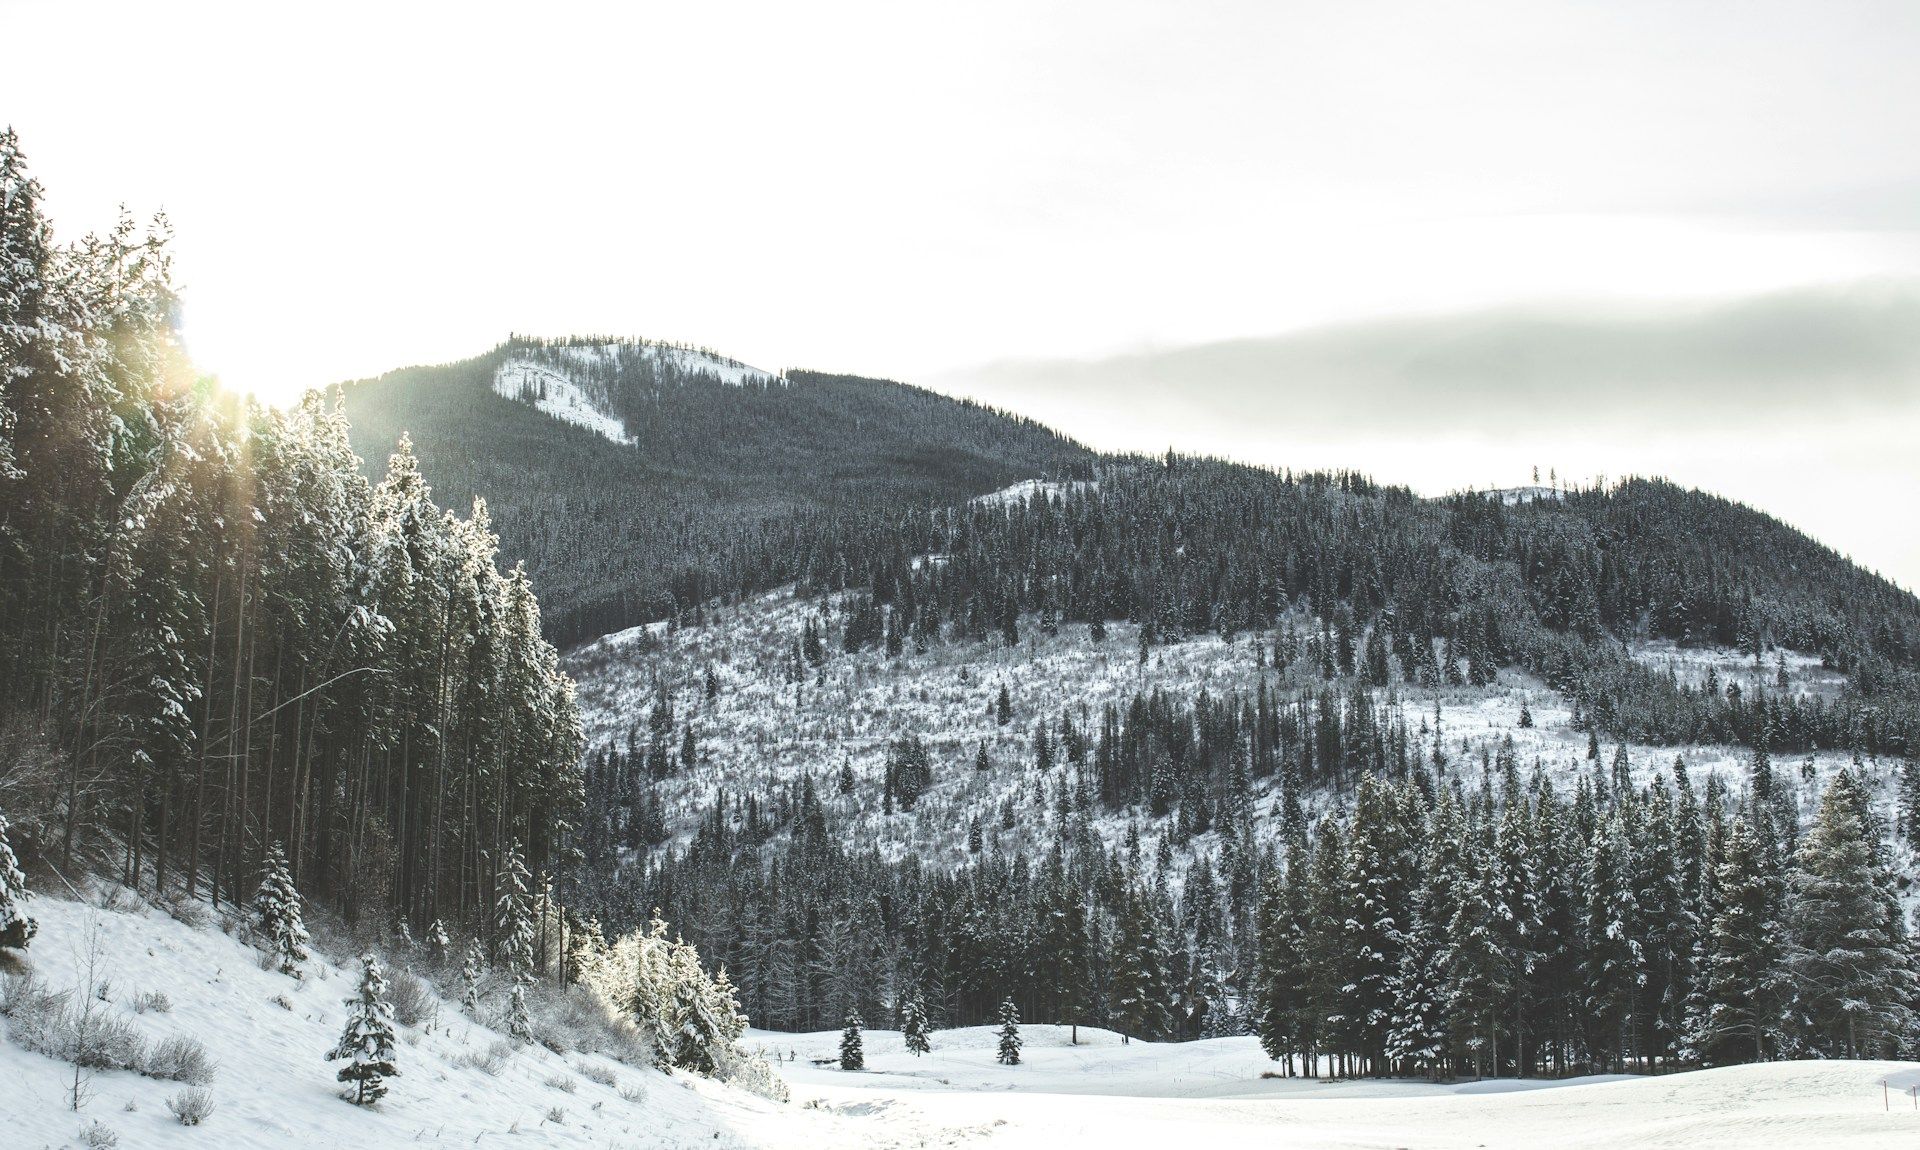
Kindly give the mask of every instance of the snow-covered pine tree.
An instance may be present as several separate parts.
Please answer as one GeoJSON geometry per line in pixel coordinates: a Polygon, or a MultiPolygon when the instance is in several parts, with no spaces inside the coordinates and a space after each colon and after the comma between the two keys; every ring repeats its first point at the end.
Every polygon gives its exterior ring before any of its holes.
{"type": "Polygon", "coordinates": [[[923,999],[919,991],[915,990],[908,998],[902,1008],[902,1030],[905,1049],[916,1057],[929,1053],[931,1048],[928,1033],[928,1022],[923,999]]]}
{"type": "Polygon", "coordinates": [[[470,940],[462,970],[462,1006],[471,1014],[478,1010],[480,999],[480,986],[487,968],[484,949],[476,937],[470,940]]]}
{"type": "Polygon", "coordinates": [[[387,987],[378,962],[372,954],[362,955],[363,972],[356,994],[344,1001],[350,1011],[339,1043],[326,1056],[329,1061],[343,1059],[350,1060],[337,1074],[338,1081],[354,1084],[353,1103],[369,1106],[386,1094],[385,1079],[399,1074],[393,1063],[395,1040],[392,1005],[385,1000],[387,987]]]}
{"type": "Polygon", "coordinates": [[[1825,1056],[1853,1058],[1891,1057],[1913,1027],[1914,972],[1888,870],[1877,857],[1877,840],[1864,787],[1853,771],[1842,771],[1828,785],[1813,826],[1798,848],[1787,891],[1788,942],[1783,959],[1793,993],[1793,1015],[1805,1046],[1825,1056]]]}
{"type": "Polygon", "coordinates": [[[304,926],[299,895],[292,880],[281,845],[275,841],[268,850],[261,880],[252,903],[255,926],[265,940],[281,972],[296,978],[301,977],[301,965],[309,956],[306,946],[309,936],[304,926]]]}
{"type": "Polygon", "coordinates": [[[442,920],[437,918],[430,924],[427,937],[427,944],[430,961],[438,968],[444,968],[451,958],[453,953],[452,943],[442,920]]]}
{"type": "Polygon", "coordinates": [[[1692,1011],[1687,1045],[1710,1066],[1762,1060],[1779,1047],[1780,926],[1774,912],[1778,897],[1763,846],[1757,841],[1744,815],[1736,817],[1726,838],[1723,860],[1713,876],[1713,918],[1707,937],[1702,985],[1692,1011]]]}
{"type": "Polygon", "coordinates": [[[509,1037],[520,1042],[531,1043],[534,1039],[533,1029],[525,997],[525,983],[517,979],[513,982],[509,995],[509,1001],[506,1020],[509,1037]]]}
{"type": "Polygon", "coordinates": [[[862,1042],[862,1021],[857,1014],[850,1013],[846,1019],[839,1049],[839,1066],[844,1071],[864,1070],[864,1056],[862,1042]]]}
{"type": "Polygon", "coordinates": [[[535,928],[530,879],[523,860],[520,845],[517,840],[509,845],[499,878],[499,892],[496,903],[495,924],[499,941],[499,960],[511,976],[517,978],[529,972],[533,964],[535,928]]]}
{"type": "Polygon", "coordinates": [[[31,897],[8,838],[8,824],[4,816],[0,814],[0,948],[25,949],[37,931],[37,922],[25,912],[25,904],[31,897]]]}
{"type": "Polygon", "coordinates": [[[997,1033],[997,1062],[1006,1065],[1018,1065],[1021,1060],[1022,1038],[1020,1034],[1018,1010],[1012,998],[1008,996],[1000,1005],[998,1017],[1000,1028],[997,1033]]]}

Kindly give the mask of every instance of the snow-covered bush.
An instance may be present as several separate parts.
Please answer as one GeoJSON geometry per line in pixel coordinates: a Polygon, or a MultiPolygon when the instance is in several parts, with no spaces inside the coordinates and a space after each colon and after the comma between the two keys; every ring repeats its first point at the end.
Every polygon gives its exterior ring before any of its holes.
{"type": "Polygon", "coordinates": [[[776,1102],[790,1101],[790,1090],[786,1082],[759,1053],[746,1053],[736,1046],[722,1052],[715,1077],[739,1088],[776,1102]]]}
{"type": "Polygon", "coordinates": [[[170,999],[163,991],[146,991],[136,993],[130,1004],[136,1015],[150,1012],[164,1014],[171,1012],[172,1006],[170,999]]]}
{"type": "Polygon", "coordinates": [[[667,937],[667,925],[656,917],[646,930],[625,935],[599,954],[579,954],[582,983],[611,1008],[631,1020],[653,1050],[656,1063],[714,1076],[721,1058],[744,1033],[746,1022],[724,971],[710,978],[701,966],[696,947],[667,937]]]}
{"type": "Polygon", "coordinates": [[[203,1087],[192,1087],[167,1098],[167,1107],[183,1126],[198,1126],[209,1117],[214,1109],[213,1092],[203,1087]]]}
{"type": "Polygon", "coordinates": [[[165,1038],[154,1046],[148,1057],[145,1072],[150,1077],[201,1086],[211,1084],[218,1068],[199,1041],[181,1036],[165,1038]]]}
{"type": "Polygon", "coordinates": [[[111,1150],[118,1145],[118,1136],[113,1130],[97,1120],[93,1120],[79,1131],[78,1140],[90,1150],[111,1150]]]}
{"type": "Polygon", "coordinates": [[[547,1078],[545,1082],[547,1088],[571,1094],[577,1090],[577,1081],[568,1074],[557,1074],[547,1078]]]}

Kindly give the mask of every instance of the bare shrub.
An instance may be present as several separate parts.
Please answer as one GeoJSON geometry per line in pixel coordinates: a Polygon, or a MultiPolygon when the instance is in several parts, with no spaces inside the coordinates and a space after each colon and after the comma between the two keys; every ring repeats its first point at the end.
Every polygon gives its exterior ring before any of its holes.
{"type": "Polygon", "coordinates": [[[545,1121],[558,1125],[565,1125],[567,1112],[563,1107],[555,1106],[548,1110],[545,1117],[545,1121]]]}
{"type": "Polygon", "coordinates": [[[201,1043],[189,1037],[175,1036],[164,1039],[154,1047],[147,1059],[146,1074],[150,1077],[201,1086],[208,1085],[213,1081],[217,1067],[201,1043]]]}
{"type": "Polygon", "coordinates": [[[212,917],[205,905],[195,899],[190,899],[179,893],[169,893],[156,900],[159,907],[174,920],[194,929],[204,929],[211,923],[212,917]]]}
{"type": "Polygon", "coordinates": [[[78,1140],[90,1150],[111,1150],[118,1145],[118,1136],[113,1130],[95,1119],[79,1131],[78,1140]]]}
{"type": "Polygon", "coordinates": [[[579,1073],[590,1081],[609,1088],[615,1088],[619,1079],[616,1073],[609,1068],[591,1063],[582,1063],[577,1066],[579,1073]]]}
{"type": "Polygon", "coordinates": [[[643,1086],[636,1084],[621,1089],[619,1093],[621,1098],[628,1103],[637,1105],[643,1103],[648,1095],[643,1086]]]}
{"type": "Polygon", "coordinates": [[[195,1086],[182,1091],[166,1099],[168,1108],[183,1126],[197,1126],[210,1116],[215,1107],[212,1092],[206,1088],[195,1086]]]}
{"type": "Polygon", "coordinates": [[[577,1085],[576,1080],[567,1074],[557,1074],[546,1079],[545,1085],[549,1088],[571,1094],[575,1092],[577,1085]]]}
{"type": "Polygon", "coordinates": [[[573,986],[562,990],[545,984],[527,988],[529,1011],[542,1044],[559,1054],[599,1054],[630,1065],[647,1066],[653,1063],[653,1048],[631,1022],[614,1014],[604,1003],[581,987],[573,986]]]}
{"type": "Polygon", "coordinates": [[[153,1013],[165,1014],[171,1012],[172,1005],[168,996],[162,991],[143,991],[135,994],[130,1004],[136,1014],[153,1013]]]}
{"type": "Polygon", "coordinates": [[[467,1050],[455,1060],[455,1065],[461,1068],[478,1070],[490,1076],[498,1076],[510,1060],[515,1050],[513,1044],[505,1040],[496,1040],[483,1051],[467,1050]]]}
{"type": "Polygon", "coordinates": [[[438,1011],[438,997],[426,980],[408,971],[401,971],[393,975],[389,983],[389,1001],[393,1007],[396,1020],[405,1025],[416,1026],[434,1021],[438,1011]]]}

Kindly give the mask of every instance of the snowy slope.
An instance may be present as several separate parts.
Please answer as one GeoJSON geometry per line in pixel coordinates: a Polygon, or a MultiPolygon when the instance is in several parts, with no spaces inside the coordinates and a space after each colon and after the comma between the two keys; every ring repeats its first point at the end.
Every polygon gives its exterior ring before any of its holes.
{"type": "Polygon", "coordinates": [[[573,344],[514,350],[494,369],[493,391],[507,398],[528,403],[552,417],[582,427],[624,446],[635,442],[607,399],[606,381],[641,365],[677,376],[699,378],[731,386],[781,383],[781,377],[709,351],[646,341],[573,344]]]}
{"type": "MultiPolygon", "coordinates": [[[[878,648],[846,655],[835,648],[824,666],[797,683],[788,677],[790,654],[808,616],[834,617],[840,599],[806,599],[786,590],[711,611],[705,626],[637,628],[602,638],[567,655],[590,747],[623,745],[631,724],[644,720],[661,682],[675,693],[675,714],[698,729],[703,761],[657,785],[672,828],[686,833],[720,788],[734,793],[810,773],[821,779],[848,764],[857,778],[854,793],[822,795],[850,841],[875,844],[893,858],[912,852],[939,866],[967,863],[966,827],[980,817],[989,845],[1041,847],[1059,833],[1054,814],[1036,788],[1058,785],[1029,769],[1034,722],[1084,705],[1096,725],[1102,706],[1157,687],[1176,693],[1250,691],[1263,680],[1284,691],[1316,682],[1262,668],[1253,639],[1206,635],[1155,646],[1146,666],[1138,662],[1138,627],[1112,623],[1105,643],[1092,642],[1085,624],[1066,624],[1048,638],[1031,618],[1021,620],[1021,644],[952,642],[889,660],[878,648]],[[933,783],[913,811],[884,811],[881,797],[887,742],[907,733],[926,739],[934,761],[933,783]],[[1009,685],[1014,721],[1002,728],[989,712],[1000,684],[1009,685]],[[984,741],[996,769],[976,772],[971,757],[984,741]],[[707,701],[700,684],[711,666],[722,689],[707,701]],[[1011,828],[999,816],[1009,802],[1020,816],[1011,828]]],[[[1576,773],[1591,772],[1585,733],[1571,727],[1568,704],[1538,680],[1509,668],[1488,688],[1396,686],[1409,725],[1428,732],[1437,702],[1446,754],[1471,783],[1479,780],[1482,760],[1510,736],[1525,771],[1536,761],[1566,791],[1576,773]],[[1536,725],[1520,726],[1523,702],[1536,725]]],[[[1697,788],[1718,772],[1734,794],[1743,793],[1751,751],[1725,746],[1659,747],[1629,745],[1633,771],[1642,781],[1684,757],[1697,788]]],[[[1723,682],[1764,678],[1771,693],[1778,667],[1771,654],[1759,667],[1738,652],[1649,645],[1639,657],[1684,676],[1718,665],[1723,682]]],[[[1153,847],[1166,824],[1137,812],[1108,812],[1094,819],[1094,829],[1116,843],[1135,819],[1146,847],[1153,847]]],[[[1839,682],[1816,658],[1784,653],[1792,690],[1831,691],[1839,682]]],[[[1255,811],[1274,814],[1277,780],[1256,780],[1255,811]]],[[[1896,762],[1867,762],[1869,778],[1889,797],[1896,762]]],[[[1827,752],[1812,757],[1817,779],[1849,765],[1849,756],[1827,752]]],[[[1808,818],[1817,789],[1797,782],[1798,771],[1783,771],[1783,785],[1796,790],[1808,818]]],[[[1192,853],[1216,852],[1214,835],[1195,838],[1192,853]]]]}
{"type": "Polygon", "coordinates": [[[587,396],[586,392],[560,371],[525,360],[513,360],[501,364],[496,370],[493,382],[494,390],[504,397],[530,403],[539,410],[559,420],[583,427],[619,444],[630,445],[636,440],[625,432],[624,424],[587,396]]]}
{"type": "Polygon", "coordinates": [[[971,500],[973,504],[992,507],[1009,507],[1025,504],[1037,495],[1051,498],[1096,491],[1099,485],[1097,481],[1051,481],[1027,479],[993,492],[978,496],[971,500]]]}
{"type": "Polygon", "coordinates": [[[751,1040],[799,1057],[781,1067],[797,1098],[844,1113],[871,1114],[890,1124],[914,1117],[929,1124],[963,1124],[989,1130],[993,1147],[1134,1146],[1496,1148],[1570,1147],[1779,1148],[1911,1146],[1920,1138],[1920,1113],[1903,1091],[1920,1083],[1920,1064],[1834,1061],[1765,1064],[1647,1078],[1608,1076],[1563,1080],[1507,1080],[1439,1084],[1402,1080],[1263,1079],[1272,1067],[1251,1037],[1176,1044],[1126,1043],[1110,1032],[1082,1027],[1075,1047],[1064,1027],[1026,1026],[1021,1065],[1008,1067],[995,1062],[995,1030],[983,1027],[932,1033],[932,1053],[919,1059],[905,1052],[897,1032],[865,1032],[866,1071],[850,1072],[812,1064],[837,1054],[838,1032],[798,1035],[754,1032],[751,1040]],[[1881,1081],[1885,1080],[1894,1106],[1883,1109],[1881,1081]]]}
{"type": "Polygon", "coordinates": [[[110,1010],[124,1014],[150,1042],[174,1035],[196,1038],[221,1065],[211,1087],[217,1108],[203,1126],[179,1126],[165,1104],[182,1086],[123,1072],[99,1073],[91,1080],[92,1101],[76,1114],[67,1106],[72,1067],[0,1039],[0,1144],[10,1150],[71,1145],[78,1129],[96,1120],[118,1134],[120,1147],[379,1147],[422,1144],[472,1146],[510,1137],[514,1145],[549,1147],[729,1147],[850,1145],[850,1124],[834,1116],[767,1101],[728,1086],[577,1053],[563,1056],[534,1045],[511,1055],[495,1076],[461,1062],[501,1042],[503,1035],[466,1017],[455,1001],[438,1003],[438,1026],[402,1027],[391,1092],[376,1108],[344,1103],[325,1053],[337,1039],[357,973],[316,957],[303,981],[259,969],[257,951],[211,927],[186,926],[121,890],[109,910],[87,903],[40,897],[30,904],[42,930],[25,955],[25,967],[57,990],[80,984],[76,966],[89,931],[98,927],[110,1010]],[[135,994],[156,989],[172,999],[171,1012],[134,1014],[135,994]],[[612,1087],[590,1079],[589,1074],[612,1078],[612,1087]]]}

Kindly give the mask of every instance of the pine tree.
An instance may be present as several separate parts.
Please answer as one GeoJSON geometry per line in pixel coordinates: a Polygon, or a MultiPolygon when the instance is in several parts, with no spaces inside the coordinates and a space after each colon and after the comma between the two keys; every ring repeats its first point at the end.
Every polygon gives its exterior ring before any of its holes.
{"type": "Polygon", "coordinates": [[[31,896],[27,889],[24,875],[20,869],[8,839],[8,824],[4,816],[0,814],[0,948],[20,950],[26,948],[37,931],[37,922],[25,912],[25,905],[31,896]]]}
{"type": "Polygon", "coordinates": [[[1775,912],[1778,900],[1772,869],[1745,816],[1737,816],[1729,830],[1723,860],[1714,873],[1712,903],[1715,910],[1707,942],[1702,986],[1692,1014],[1688,1045],[1709,1065],[1720,1065],[1761,1060],[1777,1049],[1779,1037],[1780,927],[1775,912]]]}
{"type": "Polygon", "coordinates": [[[355,1088],[353,1102],[366,1106],[377,1101],[386,1093],[385,1079],[399,1074],[393,1063],[395,1042],[392,1005],[385,1000],[387,987],[378,962],[372,954],[362,955],[363,973],[356,995],[344,1000],[350,1011],[340,1041],[326,1056],[329,1061],[346,1059],[350,1062],[337,1073],[338,1081],[354,1083],[355,1088]]]}
{"type": "Polygon", "coordinates": [[[1019,1018],[1016,1006],[1012,998],[1008,996],[1001,1004],[998,1017],[1000,1028],[998,1033],[997,1061],[1005,1065],[1019,1065],[1021,1058],[1021,1050],[1023,1043],[1019,1030],[1019,1018]]]}
{"type": "Polygon", "coordinates": [[[857,1013],[849,1013],[846,1018],[839,1049],[839,1068],[844,1071],[864,1070],[864,1056],[862,1042],[862,1021],[857,1013]]]}
{"type": "Polygon", "coordinates": [[[470,940],[462,970],[462,1006],[470,1013],[477,1011],[480,1000],[480,987],[487,967],[484,950],[479,939],[470,940]]]}
{"type": "Polygon", "coordinates": [[[1815,823],[1798,850],[1787,893],[1788,942],[1783,960],[1793,991],[1793,1014],[1807,1046],[1826,1055],[1851,1058],[1888,1057],[1913,1028],[1914,974],[1889,871],[1879,859],[1865,790],[1852,770],[1836,775],[1824,793],[1815,823]]]}
{"type": "Polygon", "coordinates": [[[905,1049],[916,1056],[923,1055],[931,1051],[928,1033],[928,1022],[921,993],[916,990],[907,1000],[902,1009],[902,1027],[905,1049]]]}
{"type": "Polygon", "coordinates": [[[511,987],[507,1015],[507,1028],[509,1036],[518,1042],[533,1042],[534,1036],[525,996],[525,987],[523,982],[516,980],[511,987]]]}
{"type": "Polygon", "coordinates": [[[452,943],[443,921],[436,917],[429,926],[427,943],[430,961],[437,967],[444,968],[452,956],[452,943]]]}
{"type": "Polygon", "coordinates": [[[303,923],[299,894],[293,884],[281,846],[276,842],[268,850],[262,879],[253,900],[255,927],[267,941],[281,972],[296,978],[301,976],[300,965],[309,957],[306,947],[308,935],[303,923]]]}
{"type": "Polygon", "coordinates": [[[501,963],[512,977],[520,977],[532,968],[535,929],[529,876],[524,863],[519,843],[515,841],[508,847],[499,880],[500,892],[496,902],[495,925],[499,941],[501,963]]]}

